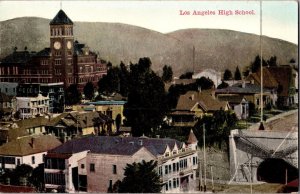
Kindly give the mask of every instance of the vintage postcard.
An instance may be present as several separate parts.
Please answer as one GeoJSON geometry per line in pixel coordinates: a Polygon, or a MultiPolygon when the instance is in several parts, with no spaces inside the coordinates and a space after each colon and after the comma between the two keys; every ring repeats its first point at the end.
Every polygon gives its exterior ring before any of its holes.
{"type": "Polygon", "coordinates": [[[106,1],[102,0],[82,1],[16,1],[0,0],[0,192],[42,192],[161,193],[297,193],[299,189],[298,140],[298,80],[299,67],[298,40],[298,2],[293,0],[221,1],[187,0],[161,1],[106,1]]]}

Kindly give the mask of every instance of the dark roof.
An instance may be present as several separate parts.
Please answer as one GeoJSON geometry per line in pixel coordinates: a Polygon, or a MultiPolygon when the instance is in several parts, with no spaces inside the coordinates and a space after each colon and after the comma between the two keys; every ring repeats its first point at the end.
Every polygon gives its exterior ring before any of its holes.
{"type": "Polygon", "coordinates": [[[180,149],[182,147],[182,143],[176,140],[167,138],[159,139],[154,138],[134,137],[128,137],[124,138],[120,137],[104,136],[90,136],[88,137],[84,137],[77,139],[71,140],[52,150],[48,153],[62,153],[66,154],[75,153],[81,152],[89,149],[91,153],[107,154],[116,155],[132,155],[143,147],[144,147],[149,151],[155,156],[163,154],[168,144],[171,149],[177,144],[180,149]]]}
{"type": "Polygon", "coordinates": [[[60,25],[67,24],[72,25],[73,23],[72,21],[66,14],[63,10],[60,10],[50,23],[50,25],[60,25]]]}
{"type": "Polygon", "coordinates": [[[221,101],[228,101],[230,103],[236,104],[240,104],[244,98],[243,96],[239,95],[221,95],[217,97],[219,98],[218,99],[221,101]]]}
{"type": "Polygon", "coordinates": [[[58,118],[54,118],[53,122],[51,119],[50,121],[47,125],[47,126],[51,126],[62,125],[68,127],[72,127],[70,126],[77,127],[78,124],[78,127],[83,128],[90,127],[94,126],[94,123],[97,122],[105,124],[106,123],[113,122],[113,120],[109,117],[108,116],[98,112],[70,112],[72,113],[64,114],[60,115],[58,118]]]}
{"type": "Polygon", "coordinates": [[[54,148],[60,145],[61,145],[61,143],[55,136],[49,135],[42,135],[38,136],[28,136],[17,139],[0,146],[0,155],[13,156],[24,156],[33,154],[38,153],[45,152],[54,148]],[[33,145],[32,143],[33,140],[33,145]]]}
{"type": "MultiPolygon", "coordinates": [[[[216,89],[216,92],[214,93],[223,94],[255,94],[260,93],[261,89],[259,85],[249,83],[245,83],[245,87],[241,86],[244,84],[239,83],[232,86],[226,88],[220,89],[216,89]]],[[[263,91],[266,92],[270,92],[270,90],[264,88],[263,91]]]]}
{"type": "Polygon", "coordinates": [[[44,49],[38,52],[37,52],[35,56],[50,56],[51,51],[50,48],[44,48],[44,49]]]}
{"type": "Polygon", "coordinates": [[[3,193],[35,193],[36,191],[34,187],[24,186],[7,185],[4,185],[0,184],[0,192],[3,193]]]}
{"type": "Polygon", "coordinates": [[[195,91],[189,91],[185,94],[180,96],[176,107],[176,110],[190,110],[197,104],[201,106],[204,110],[205,111],[214,111],[222,109],[225,109],[227,102],[223,102],[218,100],[214,98],[212,90],[202,90],[201,92],[195,91]]]}
{"type": "Polygon", "coordinates": [[[14,51],[12,54],[8,55],[1,60],[1,63],[11,63],[15,64],[18,63],[23,64],[27,63],[35,53],[31,53],[27,51],[14,51]]]}

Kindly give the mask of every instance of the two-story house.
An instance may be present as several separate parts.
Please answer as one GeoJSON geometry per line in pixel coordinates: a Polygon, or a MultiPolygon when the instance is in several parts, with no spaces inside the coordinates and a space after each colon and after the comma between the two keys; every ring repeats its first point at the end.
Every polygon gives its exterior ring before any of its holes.
{"type": "Polygon", "coordinates": [[[17,101],[17,111],[20,111],[20,116],[22,119],[35,117],[37,116],[41,116],[47,114],[49,111],[49,98],[47,95],[46,97],[40,94],[36,97],[16,97],[17,101]]]}
{"type": "Polygon", "coordinates": [[[115,182],[124,178],[124,169],[126,165],[135,162],[148,161],[153,160],[158,162],[157,171],[161,178],[162,188],[162,192],[167,193],[190,191],[195,190],[196,170],[198,168],[197,145],[197,141],[196,137],[190,137],[187,144],[173,139],[166,138],[128,137],[92,136],[72,140],[48,152],[46,156],[45,171],[45,186],[48,192],[54,189],[58,191],[73,192],[77,191],[94,192],[108,192],[109,188],[112,188],[115,182]]]}
{"type": "Polygon", "coordinates": [[[177,127],[193,127],[196,123],[198,119],[199,118],[200,118],[205,114],[211,114],[216,111],[219,110],[229,110],[229,107],[228,102],[220,101],[214,97],[214,90],[203,90],[201,91],[189,91],[185,94],[180,96],[176,107],[170,114],[170,116],[172,120],[171,125],[177,127]]]}

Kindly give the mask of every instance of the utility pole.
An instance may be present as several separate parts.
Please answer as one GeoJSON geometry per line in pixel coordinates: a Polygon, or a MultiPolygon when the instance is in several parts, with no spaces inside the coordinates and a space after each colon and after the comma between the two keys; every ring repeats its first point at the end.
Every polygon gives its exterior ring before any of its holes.
{"type": "Polygon", "coordinates": [[[214,182],[213,175],[212,164],[210,167],[212,168],[210,169],[211,171],[212,185],[212,191],[214,194],[214,182]]]}
{"type": "Polygon", "coordinates": [[[261,114],[261,123],[263,123],[263,64],[262,47],[262,0],[260,0],[260,72],[261,88],[260,102],[261,114]]]}
{"type": "Polygon", "coordinates": [[[286,168],[285,173],[285,185],[287,185],[288,179],[288,172],[286,168]]]}
{"type": "Polygon", "coordinates": [[[206,192],[206,156],[205,141],[205,124],[203,124],[203,140],[204,148],[203,146],[204,161],[204,192],[206,192]]]}
{"type": "Polygon", "coordinates": [[[201,164],[199,161],[199,191],[202,191],[203,190],[202,181],[202,173],[201,168],[201,164]]]}

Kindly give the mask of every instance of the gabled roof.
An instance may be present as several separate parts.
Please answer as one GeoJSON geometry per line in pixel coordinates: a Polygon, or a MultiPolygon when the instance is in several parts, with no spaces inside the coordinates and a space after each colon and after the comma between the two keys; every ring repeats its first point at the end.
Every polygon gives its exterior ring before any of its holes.
{"type": "Polygon", "coordinates": [[[193,130],[190,130],[190,132],[187,143],[189,144],[198,143],[198,141],[194,133],[193,134],[193,130]]]}
{"type": "Polygon", "coordinates": [[[41,135],[39,136],[28,136],[17,139],[0,146],[0,155],[11,156],[24,156],[38,153],[45,152],[54,148],[60,145],[61,145],[61,143],[55,136],[49,135],[41,135]]]}
{"type": "Polygon", "coordinates": [[[278,94],[278,96],[289,96],[289,90],[292,84],[293,76],[293,68],[290,66],[285,65],[287,66],[283,66],[269,67],[268,69],[281,87],[282,89],[278,94]]]}
{"type": "MultiPolygon", "coordinates": [[[[267,88],[276,88],[278,87],[278,83],[277,81],[271,72],[270,72],[268,67],[264,67],[263,70],[263,86],[267,88]]],[[[249,81],[254,80],[259,86],[261,82],[260,75],[261,77],[261,71],[259,68],[258,72],[250,74],[250,75],[245,79],[249,81]]]]}
{"type": "Polygon", "coordinates": [[[202,90],[201,92],[195,91],[189,91],[185,94],[180,96],[176,107],[176,110],[190,110],[198,104],[200,106],[205,110],[203,111],[213,111],[223,109],[225,109],[227,102],[223,102],[218,100],[213,97],[212,90],[202,90]]]}
{"type": "Polygon", "coordinates": [[[66,14],[63,10],[60,10],[57,14],[52,20],[50,23],[50,25],[62,25],[64,24],[73,25],[73,22],[72,21],[66,14]]]}
{"type": "Polygon", "coordinates": [[[91,136],[87,137],[83,137],[78,139],[71,140],[52,150],[48,153],[62,153],[66,154],[75,153],[81,152],[89,149],[91,153],[105,154],[118,155],[132,155],[143,147],[147,149],[150,153],[156,156],[163,154],[167,146],[173,148],[176,143],[179,148],[182,148],[182,143],[176,140],[167,138],[162,138],[158,139],[154,138],[134,137],[128,137],[124,138],[120,137],[104,136],[91,136]]]}

